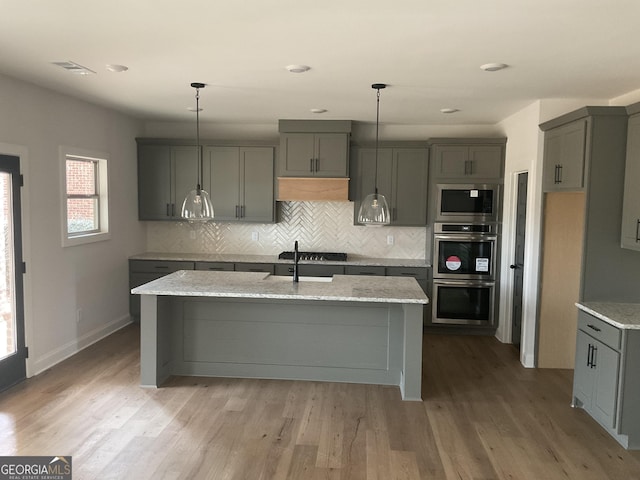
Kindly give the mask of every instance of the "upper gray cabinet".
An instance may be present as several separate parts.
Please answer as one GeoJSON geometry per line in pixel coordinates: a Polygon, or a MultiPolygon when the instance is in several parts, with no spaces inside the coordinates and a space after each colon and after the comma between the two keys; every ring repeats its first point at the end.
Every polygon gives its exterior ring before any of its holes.
{"type": "Polygon", "coordinates": [[[212,186],[210,193],[214,209],[214,217],[216,221],[262,222],[269,223],[274,221],[274,184],[273,180],[274,166],[274,147],[208,146],[204,150],[205,178],[209,179],[212,186]]]}
{"type": "MultiPolygon", "coordinates": [[[[626,160],[622,222],[621,246],[624,248],[640,251],[640,113],[629,117],[627,140],[626,160]]],[[[635,109],[630,111],[640,110],[640,103],[635,109]]]]}
{"type": "Polygon", "coordinates": [[[351,121],[312,121],[280,120],[279,124],[280,138],[280,152],[277,172],[279,176],[290,177],[349,177],[349,140],[351,128],[351,121]]]}
{"type": "MultiPolygon", "coordinates": [[[[154,144],[144,144],[139,138],[138,145],[138,207],[140,220],[179,220],[182,203],[188,192],[195,188],[197,181],[198,165],[197,146],[177,146],[154,144]]],[[[203,188],[207,189],[208,185],[204,184],[203,188]]]]}
{"type": "MultiPolygon", "coordinates": [[[[425,226],[427,221],[428,154],[428,147],[397,147],[380,147],[378,153],[377,178],[378,191],[385,196],[389,204],[391,216],[391,225],[398,226],[425,226]]],[[[373,192],[375,187],[376,155],[376,147],[354,147],[352,162],[352,192],[351,196],[355,202],[354,209],[354,221],[357,216],[361,201],[367,195],[373,192]]]]}
{"type": "Polygon", "coordinates": [[[571,123],[553,128],[545,133],[544,148],[543,181],[543,188],[545,192],[554,191],[563,191],[568,190],[573,191],[582,190],[584,186],[585,158],[586,147],[587,119],[579,119],[571,123]]]}
{"type": "Polygon", "coordinates": [[[466,182],[479,180],[498,181],[502,182],[504,161],[504,139],[497,139],[498,144],[474,144],[474,139],[432,139],[430,142],[432,146],[431,160],[432,164],[431,174],[434,180],[446,182],[466,182]]]}

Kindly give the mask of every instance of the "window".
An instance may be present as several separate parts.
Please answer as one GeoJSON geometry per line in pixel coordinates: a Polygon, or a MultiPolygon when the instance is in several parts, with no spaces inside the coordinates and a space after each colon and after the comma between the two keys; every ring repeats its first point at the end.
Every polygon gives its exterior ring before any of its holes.
{"type": "Polygon", "coordinates": [[[108,204],[107,159],[106,155],[66,148],[62,147],[61,151],[63,198],[62,207],[63,231],[62,246],[70,246],[110,239],[108,224],[108,204]]]}

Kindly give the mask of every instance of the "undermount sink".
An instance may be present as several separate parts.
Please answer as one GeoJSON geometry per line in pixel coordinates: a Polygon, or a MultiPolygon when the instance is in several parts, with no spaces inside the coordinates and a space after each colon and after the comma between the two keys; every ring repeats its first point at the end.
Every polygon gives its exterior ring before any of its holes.
{"type": "MultiPolygon", "coordinates": [[[[333,277],[306,276],[305,276],[299,276],[299,282],[314,282],[325,283],[332,282],[333,277]]],[[[276,280],[285,280],[290,282],[294,282],[292,276],[275,275],[271,275],[266,278],[267,280],[271,279],[276,280]]]]}

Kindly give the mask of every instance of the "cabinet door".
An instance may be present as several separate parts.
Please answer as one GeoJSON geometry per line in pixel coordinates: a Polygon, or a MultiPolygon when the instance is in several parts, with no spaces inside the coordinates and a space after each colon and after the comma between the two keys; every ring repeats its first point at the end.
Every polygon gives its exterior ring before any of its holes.
{"type": "Polygon", "coordinates": [[[323,133],[321,134],[315,134],[314,147],[315,157],[314,164],[314,173],[316,176],[329,177],[348,177],[348,156],[349,142],[348,135],[343,133],[323,133]]]}
{"type": "Polygon", "coordinates": [[[469,154],[469,147],[465,145],[435,145],[433,151],[433,172],[434,178],[451,179],[460,178],[464,178],[466,172],[468,168],[469,154]]]}
{"type": "Polygon", "coordinates": [[[374,193],[376,183],[375,180],[377,170],[377,180],[378,192],[384,195],[389,204],[389,208],[393,209],[392,200],[392,186],[393,150],[390,148],[380,148],[378,152],[377,169],[376,166],[376,148],[359,148],[353,152],[356,157],[354,160],[354,172],[355,176],[351,179],[351,183],[356,187],[353,189],[354,199],[354,222],[356,222],[362,200],[368,195],[374,193]]]}
{"type": "MultiPolygon", "coordinates": [[[[198,147],[194,146],[176,146],[171,148],[172,156],[172,174],[173,178],[172,187],[172,199],[171,216],[174,218],[180,218],[182,205],[188,193],[196,187],[198,179],[198,147]]],[[[202,183],[201,187],[209,192],[207,183],[202,183]]]]}
{"type": "Polygon", "coordinates": [[[240,198],[239,186],[240,184],[240,147],[207,147],[205,150],[205,157],[210,162],[211,174],[210,180],[212,187],[210,193],[212,202],[214,209],[214,219],[217,221],[224,221],[235,220],[239,214],[240,198]]]}
{"type": "Polygon", "coordinates": [[[595,381],[595,371],[591,366],[591,350],[593,339],[582,331],[578,329],[576,341],[576,353],[574,371],[573,397],[581,403],[586,410],[590,410],[592,400],[593,388],[595,381]]]}
{"type": "Polygon", "coordinates": [[[616,410],[618,394],[620,354],[616,351],[598,341],[594,340],[593,362],[595,366],[596,373],[596,377],[593,394],[591,411],[593,415],[609,428],[615,428],[616,424],[616,410]]]}
{"type": "Polygon", "coordinates": [[[621,247],[640,251],[640,115],[636,115],[629,118],[628,127],[626,160],[624,192],[624,199],[622,219],[622,232],[621,247]]]}
{"type": "Polygon", "coordinates": [[[156,145],[138,145],[138,200],[139,220],[167,220],[171,215],[171,147],[156,145]]]}
{"type": "Polygon", "coordinates": [[[584,186],[584,177],[586,130],[587,126],[586,120],[580,120],[545,132],[543,185],[545,191],[582,190],[584,186]]]}
{"type": "Polygon", "coordinates": [[[270,147],[245,147],[240,149],[242,176],[242,181],[240,185],[241,215],[243,221],[254,222],[272,222],[274,218],[274,183],[273,179],[274,159],[274,150],[270,147]]]}
{"type": "Polygon", "coordinates": [[[407,148],[393,149],[393,175],[392,219],[392,224],[406,226],[425,226],[427,219],[427,188],[428,166],[428,153],[427,149],[407,148]]]}
{"type": "Polygon", "coordinates": [[[281,136],[281,150],[280,152],[281,158],[279,175],[288,176],[298,176],[307,177],[313,175],[314,161],[315,156],[314,152],[315,144],[314,146],[315,139],[314,135],[309,133],[283,133],[281,136]]]}
{"type": "Polygon", "coordinates": [[[467,177],[488,179],[492,178],[499,179],[503,177],[502,169],[503,165],[503,147],[500,145],[477,145],[469,147],[469,163],[467,169],[467,177]]]}
{"type": "Polygon", "coordinates": [[[235,263],[235,271],[246,272],[262,272],[274,274],[275,270],[275,264],[257,263],[235,263]]]}

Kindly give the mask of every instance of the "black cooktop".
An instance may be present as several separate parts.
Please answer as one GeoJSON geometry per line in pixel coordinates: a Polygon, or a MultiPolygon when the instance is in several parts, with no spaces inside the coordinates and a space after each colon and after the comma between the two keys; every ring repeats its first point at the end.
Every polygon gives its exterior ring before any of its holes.
{"type": "MultiPolygon", "coordinates": [[[[325,252],[299,252],[299,260],[310,261],[347,261],[347,253],[325,252]]],[[[294,251],[286,251],[279,254],[279,259],[292,260],[294,259],[294,251]]]]}

